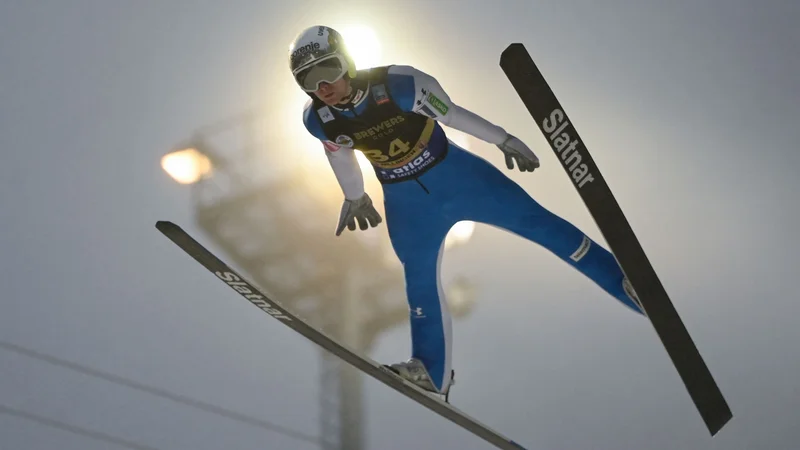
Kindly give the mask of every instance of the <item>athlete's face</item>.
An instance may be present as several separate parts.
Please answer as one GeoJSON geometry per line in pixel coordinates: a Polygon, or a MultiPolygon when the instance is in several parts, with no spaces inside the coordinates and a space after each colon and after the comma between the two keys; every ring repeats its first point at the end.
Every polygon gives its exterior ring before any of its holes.
{"type": "Polygon", "coordinates": [[[321,100],[328,105],[334,105],[341,102],[347,98],[350,92],[349,82],[344,78],[342,78],[333,83],[329,83],[323,82],[318,90],[313,93],[321,100]]]}

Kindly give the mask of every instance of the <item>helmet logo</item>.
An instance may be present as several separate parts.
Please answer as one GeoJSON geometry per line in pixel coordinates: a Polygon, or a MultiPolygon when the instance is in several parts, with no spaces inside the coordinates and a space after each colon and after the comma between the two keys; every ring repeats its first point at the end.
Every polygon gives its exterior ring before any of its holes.
{"type": "Polygon", "coordinates": [[[320,44],[317,42],[313,42],[300,47],[294,50],[292,54],[291,53],[291,58],[294,59],[312,52],[316,51],[320,49],[320,44]]]}

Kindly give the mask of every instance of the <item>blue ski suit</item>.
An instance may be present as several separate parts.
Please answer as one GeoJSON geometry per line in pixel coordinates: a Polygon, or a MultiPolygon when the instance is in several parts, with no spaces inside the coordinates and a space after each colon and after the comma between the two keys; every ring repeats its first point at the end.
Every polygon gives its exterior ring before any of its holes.
{"type": "Polygon", "coordinates": [[[540,245],[585,275],[612,296],[635,311],[642,312],[623,289],[624,276],[613,255],[567,221],[545,209],[516,183],[487,161],[449,141],[439,121],[497,145],[507,136],[504,130],[454,104],[434,78],[412,67],[394,65],[360,71],[351,82],[354,89],[351,102],[341,107],[328,106],[314,98],[304,109],[304,124],[311,134],[321,140],[346,197],[354,200],[363,194],[363,180],[352,153],[353,149],[360,151],[371,161],[383,188],[386,222],[392,246],[404,269],[411,328],[412,356],[423,362],[438,390],[443,390],[450,382],[452,363],[452,338],[451,319],[440,282],[440,269],[445,237],[455,223],[467,220],[502,228],[540,245]]]}

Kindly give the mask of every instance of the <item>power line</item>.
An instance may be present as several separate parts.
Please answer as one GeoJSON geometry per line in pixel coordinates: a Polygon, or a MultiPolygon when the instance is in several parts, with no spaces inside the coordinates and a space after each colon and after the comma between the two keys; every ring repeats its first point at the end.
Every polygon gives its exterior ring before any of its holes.
{"type": "Polygon", "coordinates": [[[9,342],[0,341],[0,348],[71,370],[93,377],[105,380],[109,382],[170,400],[183,405],[195,408],[246,424],[251,425],[295,439],[319,445],[322,440],[318,437],[300,432],[215,405],[178,394],[160,388],[148,386],[138,382],[72,362],[31,350],[9,342]]]}
{"type": "Polygon", "coordinates": [[[115,437],[107,434],[79,427],[24,411],[0,404],[0,413],[3,413],[21,418],[41,424],[73,433],[78,435],[128,448],[135,450],[160,450],[153,447],[138,444],[134,442],[115,437]]]}

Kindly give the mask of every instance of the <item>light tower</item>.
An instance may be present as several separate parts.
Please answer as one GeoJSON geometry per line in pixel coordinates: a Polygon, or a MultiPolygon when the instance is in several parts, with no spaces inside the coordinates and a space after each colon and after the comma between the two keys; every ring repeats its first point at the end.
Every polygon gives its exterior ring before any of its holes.
{"type": "MultiPolygon", "coordinates": [[[[320,196],[317,177],[284,155],[297,149],[281,149],[280,155],[271,152],[268,136],[264,135],[266,116],[255,111],[198,130],[187,142],[165,155],[161,162],[164,170],[178,182],[191,185],[196,224],[225,254],[229,261],[282,304],[308,320],[314,325],[362,354],[368,354],[377,336],[391,327],[407,323],[409,314],[405,297],[402,267],[393,255],[384,228],[332,235],[342,198],[338,193],[338,203],[320,196]]],[[[321,349],[320,446],[327,450],[361,450],[363,446],[363,377],[360,372],[321,349]]],[[[475,287],[466,277],[458,277],[444,289],[454,320],[467,315],[474,305],[475,287]]],[[[458,226],[465,232],[450,232],[447,247],[455,246],[469,239],[471,224],[462,222],[458,226]]],[[[335,182],[326,192],[341,192],[335,182]]]]}

